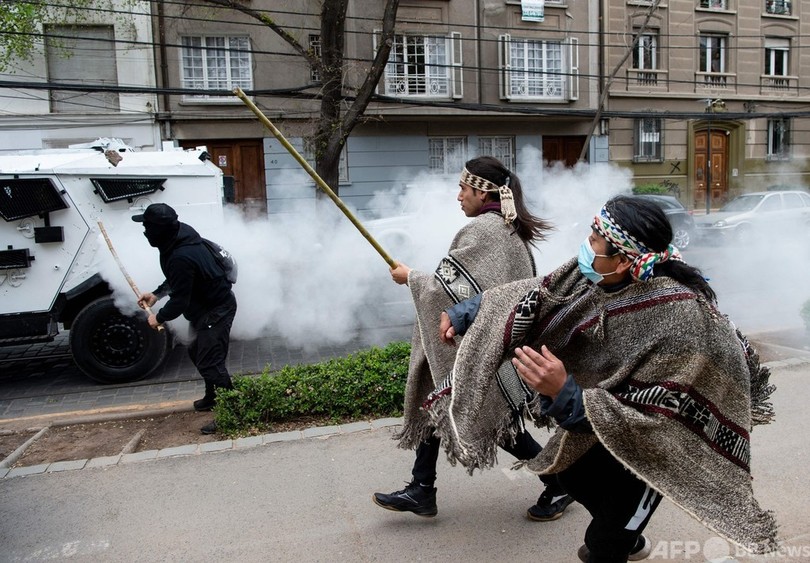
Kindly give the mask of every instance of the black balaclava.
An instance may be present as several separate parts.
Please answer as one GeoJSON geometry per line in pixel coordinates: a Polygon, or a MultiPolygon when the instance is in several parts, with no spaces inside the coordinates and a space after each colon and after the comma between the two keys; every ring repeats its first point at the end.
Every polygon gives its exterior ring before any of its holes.
{"type": "Polygon", "coordinates": [[[175,222],[168,224],[157,224],[148,222],[144,222],[144,235],[152,247],[160,248],[168,245],[176,237],[179,230],[179,222],[175,222]]]}

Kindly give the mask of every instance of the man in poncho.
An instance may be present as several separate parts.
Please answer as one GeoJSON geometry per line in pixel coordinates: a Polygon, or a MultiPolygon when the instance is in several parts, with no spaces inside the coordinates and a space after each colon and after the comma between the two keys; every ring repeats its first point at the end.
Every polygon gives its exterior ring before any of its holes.
{"type": "MultiPolygon", "coordinates": [[[[442,260],[434,273],[418,272],[401,263],[391,271],[394,282],[409,285],[417,311],[405,398],[403,430],[399,436],[400,448],[416,449],[416,458],[412,471],[413,478],[406,488],[389,494],[375,493],[372,498],[376,504],[390,510],[411,512],[428,518],[437,514],[435,479],[440,443],[435,426],[442,422],[431,422],[421,405],[451,370],[456,351],[437,340],[441,311],[488,288],[536,275],[529,243],[542,239],[550,226],[526,211],[520,179],[495,158],[484,156],[468,161],[460,179],[458,200],[465,215],[473,219],[456,234],[447,256],[442,260]]],[[[526,514],[530,519],[542,521],[556,519],[572,500],[558,488],[548,487],[526,514]]],[[[501,442],[505,449],[520,459],[527,460],[536,456],[542,448],[521,426],[519,414],[511,410],[506,416],[515,421],[514,431],[501,442]]],[[[520,384],[520,398],[529,390],[520,384]]],[[[507,365],[513,380],[517,380],[514,369],[507,365]]]]}
{"type": "Polygon", "coordinates": [[[751,487],[749,433],[753,423],[767,422],[773,414],[767,400],[773,389],[751,346],[715,306],[715,295],[698,270],[684,263],[671,243],[672,232],[664,214],[655,205],[640,198],[620,196],[609,201],[594,219],[590,236],[583,243],[578,257],[541,279],[516,282],[482,293],[473,325],[467,326],[452,314],[441,326],[445,339],[465,332],[447,388],[438,390],[429,411],[435,420],[449,420],[444,440],[452,455],[470,469],[492,465],[489,443],[506,432],[502,414],[510,408],[491,377],[505,357],[510,359],[521,377],[538,394],[526,403],[527,410],[554,418],[560,427],[528,468],[542,475],[556,474],[568,493],[593,515],[578,557],[591,562],[637,560],[648,556],[652,544],[641,534],[663,495],[724,538],[753,551],[767,551],[775,545],[776,524],[772,514],[759,508],[751,487]]]}

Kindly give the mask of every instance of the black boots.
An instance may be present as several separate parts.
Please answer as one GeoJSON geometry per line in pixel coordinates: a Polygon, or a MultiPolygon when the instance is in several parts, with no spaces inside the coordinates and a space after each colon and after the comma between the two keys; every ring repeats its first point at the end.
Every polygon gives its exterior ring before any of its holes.
{"type": "Polygon", "coordinates": [[[206,381],[205,384],[206,389],[204,397],[193,402],[194,409],[199,412],[212,410],[215,404],[216,389],[213,383],[206,381]]]}

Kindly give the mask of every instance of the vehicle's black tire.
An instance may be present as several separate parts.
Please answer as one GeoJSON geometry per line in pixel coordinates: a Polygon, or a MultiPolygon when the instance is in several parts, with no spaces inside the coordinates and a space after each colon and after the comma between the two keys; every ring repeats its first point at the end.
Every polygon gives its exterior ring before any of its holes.
{"type": "Polygon", "coordinates": [[[79,312],[74,320],[69,333],[70,348],[74,361],[81,371],[94,381],[101,383],[120,383],[140,380],[148,376],[163,363],[170,347],[170,337],[167,330],[155,331],[148,326],[145,315],[127,316],[119,311],[111,297],[103,297],[92,302],[79,312]]]}

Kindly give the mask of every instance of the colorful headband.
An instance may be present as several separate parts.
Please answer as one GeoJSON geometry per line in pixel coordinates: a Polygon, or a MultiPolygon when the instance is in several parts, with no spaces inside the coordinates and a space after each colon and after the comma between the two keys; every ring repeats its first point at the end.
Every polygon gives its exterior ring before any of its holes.
{"type": "Polygon", "coordinates": [[[624,255],[632,260],[631,275],[635,280],[645,281],[654,276],[653,268],[656,264],[671,260],[683,261],[679,250],[671,243],[663,252],[654,252],[625,230],[616,222],[604,206],[594,218],[593,228],[624,255]]]}
{"type": "Polygon", "coordinates": [[[461,174],[460,182],[468,185],[477,190],[488,192],[498,192],[501,204],[501,212],[507,224],[511,223],[516,219],[517,215],[512,191],[507,185],[499,186],[492,182],[469,172],[465,167],[461,174]]]}

